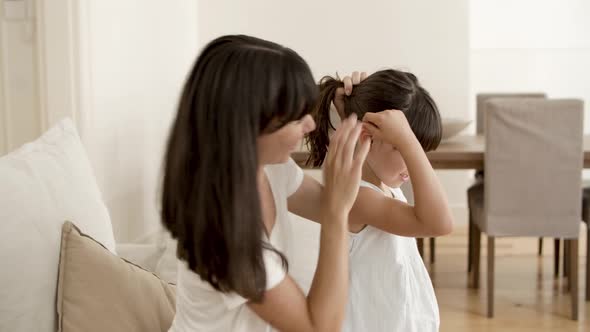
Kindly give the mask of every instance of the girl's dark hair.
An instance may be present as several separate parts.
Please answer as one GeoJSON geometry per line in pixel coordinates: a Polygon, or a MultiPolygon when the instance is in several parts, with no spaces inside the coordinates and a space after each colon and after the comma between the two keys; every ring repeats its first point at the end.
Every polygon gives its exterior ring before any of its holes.
{"type": "Polygon", "coordinates": [[[263,240],[263,226],[260,201],[257,188],[257,171],[258,167],[257,138],[261,133],[273,132],[289,122],[297,120],[310,112],[317,98],[317,88],[307,63],[294,51],[274,43],[249,36],[236,35],[216,38],[203,49],[185,83],[167,145],[162,191],[162,206],[161,217],[164,225],[178,241],[177,256],[188,263],[188,267],[216,289],[223,292],[236,292],[246,298],[257,301],[261,300],[267,282],[262,250],[271,250],[280,256],[286,268],[286,258],[263,240]]]}
{"type": "MultiPolygon", "coordinates": [[[[344,115],[348,116],[355,112],[360,120],[368,112],[374,113],[391,109],[400,110],[404,113],[413,131],[425,151],[435,150],[440,142],[442,134],[442,127],[440,115],[436,104],[430,95],[419,83],[415,75],[405,72],[390,69],[379,71],[369,76],[359,84],[354,87],[350,96],[344,96],[344,115]]],[[[317,167],[323,163],[329,142],[329,130],[334,128],[330,120],[330,106],[334,98],[337,89],[343,86],[342,82],[327,75],[320,82],[320,96],[312,112],[317,128],[307,136],[306,140],[311,152],[307,163],[317,167]]]]}

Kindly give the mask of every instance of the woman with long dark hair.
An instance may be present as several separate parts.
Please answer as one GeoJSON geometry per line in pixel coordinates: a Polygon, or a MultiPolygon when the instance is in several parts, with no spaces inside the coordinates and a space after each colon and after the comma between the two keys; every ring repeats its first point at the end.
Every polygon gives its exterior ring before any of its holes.
{"type": "Polygon", "coordinates": [[[361,169],[371,142],[366,138],[358,143],[362,127],[354,116],[346,119],[332,138],[325,162],[323,186],[307,177],[289,156],[300,145],[301,139],[316,127],[309,113],[316,102],[317,86],[305,61],[294,51],[271,42],[247,36],[223,36],[209,43],[199,56],[185,83],[166,151],[162,198],[162,222],[178,242],[179,272],[177,294],[177,312],[170,331],[270,331],[271,327],[284,331],[338,331],[343,321],[347,297],[348,267],[348,214],[358,193],[361,169]],[[285,256],[291,246],[288,210],[321,223],[319,259],[310,292],[306,297],[287,272],[288,266],[285,256]]]}

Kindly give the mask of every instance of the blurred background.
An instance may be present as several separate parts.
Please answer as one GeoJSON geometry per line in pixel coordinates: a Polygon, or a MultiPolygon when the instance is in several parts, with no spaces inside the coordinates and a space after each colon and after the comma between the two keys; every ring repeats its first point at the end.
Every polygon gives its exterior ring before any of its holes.
{"type": "MultiPolygon", "coordinates": [[[[356,70],[371,72],[384,68],[404,69],[415,73],[437,102],[443,117],[465,123],[463,134],[476,134],[476,95],[485,92],[543,92],[552,98],[575,98],[585,100],[586,116],[590,97],[590,2],[585,0],[454,0],[279,1],[173,0],[0,0],[0,155],[33,140],[63,117],[72,117],[78,128],[112,219],[117,242],[130,242],[160,229],[157,196],[163,149],[183,81],[199,51],[208,41],[222,34],[248,34],[278,42],[295,50],[309,63],[316,79],[329,74],[347,75],[356,70]]],[[[555,292],[540,299],[534,288],[522,300],[498,295],[498,307],[515,308],[525,307],[525,313],[498,315],[493,323],[484,318],[483,300],[465,286],[465,237],[468,211],[466,190],[473,182],[473,170],[438,170],[457,221],[456,232],[462,236],[440,241],[440,259],[430,267],[441,305],[443,330],[495,328],[504,331],[511,325],[549,331],[561,326],[577,331],[590,330],[588,320],[582,316],[577,324],[568,320],[568,300],[555,292]],[[543,317],[554,317],[548,321],[534,321],[543,317]],[[450,300],[464,299],[460,305],[450,300]]],[[[517,260],[497,267],[498,289],[510,290],[510,282],[530,272],[515,274],[521,264],[517,260]]],[[[534,241],[528,246],[500,242],[498,252],[502,256],[502,248],[516,249],[505,255],[534,255],[537,249],[534,241]]],[[[302,226],[299,230],[306,241],[313,241],[315,227],[302,226]]],[[[551,281],[536,288],[560,289],[561,284],[551,281]]],[[[548,262],[544,273],[551,275],[551,251],[547,251],[548,262]]],[[[532,275],[538,273],[538,262],[530,258],[532,275]]],[[[590,132],[590,116],[583,121],[585,134],[590,132]]],[[[312,253],[292,258],[303,263],[312,253]]],[[[581,299],[581,312],[588,316],[588,310],[581,299]]]]}

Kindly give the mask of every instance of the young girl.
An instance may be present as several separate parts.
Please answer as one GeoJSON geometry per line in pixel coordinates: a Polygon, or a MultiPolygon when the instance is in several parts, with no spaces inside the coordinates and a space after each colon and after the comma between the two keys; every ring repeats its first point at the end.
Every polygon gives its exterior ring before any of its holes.
{"type": "Polygon", "coordinates": [[[355,151],[362,127],[353,116],[345,121],[334,136],[326,160],[323,187],[305,175],[289,156],[298,147],[303,136],[316,127],[308,112],[316,102],[317,88],[307,64],[296,52],[274,43],[247,36],[223,36],[208,44],[198,58],[185,83],[166,151],[162,198],[162,219],[165,226],[178,241],[178,263],[177,311],[170,331],[249,331],[270,331],[272,327],[282,331],[340,331],[345,312],[348,286],[348,248],[347,233],[348,215],[358,192],[362,165],[368,152],[370,142],[365,139],[355,151]],[[310,292],[307,298],[287,273],[285,255],[290,249],[291,235],[288,210],[321,223],[319,260],[310,292]]]}
{"type": "MultiPolygon", "coordinates": [[[[441,186],[424,152],[437,148],[441,138],[441,121],[436,105],[426,90],[422,88],[414,75],[396,70],[384,70],[372,74],[354,88],[349,96],[344,97],[343,103],[335,103],[341,116],[356,114],[365,121],[365,129],[372,138],[372,146],[364,165],[360,190],[349,219],[350,241],[350,269],[349,300],[343,331],[393,331],[415,332],[439,331],[439,312],[431,282],[418,251],[414,237],[438,236],[450,233],[452,226],[452,218],[441,186]],[[399,186],[409,180],[411,174],[415,196],[415,206],[409,206],[399,186]]],[[[310,133],[308,139],[311,149],[310,161],[316,166],[322,165],[329,140],[328,133],[332,125],[329,119],[330,104],[342,83],[330,77],[322,79],[320,87],[320,102],[313,114],[319,129],[310,133]]]]}

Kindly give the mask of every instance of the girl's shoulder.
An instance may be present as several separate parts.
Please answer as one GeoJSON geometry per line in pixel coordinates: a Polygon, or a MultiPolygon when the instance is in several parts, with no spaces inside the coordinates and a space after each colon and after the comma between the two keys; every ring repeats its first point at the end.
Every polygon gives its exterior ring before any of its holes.
{"type": "Polygon", "coordinates": [[[396,188],[388,187],[389,192],[385,192],[377,186],[371,183],[361,180],[359,194],[356,200],[365,201],[370,201],[378,198],[391,199],[395,199],[407,203],[407,200],[401,188],[396,188]]]}

